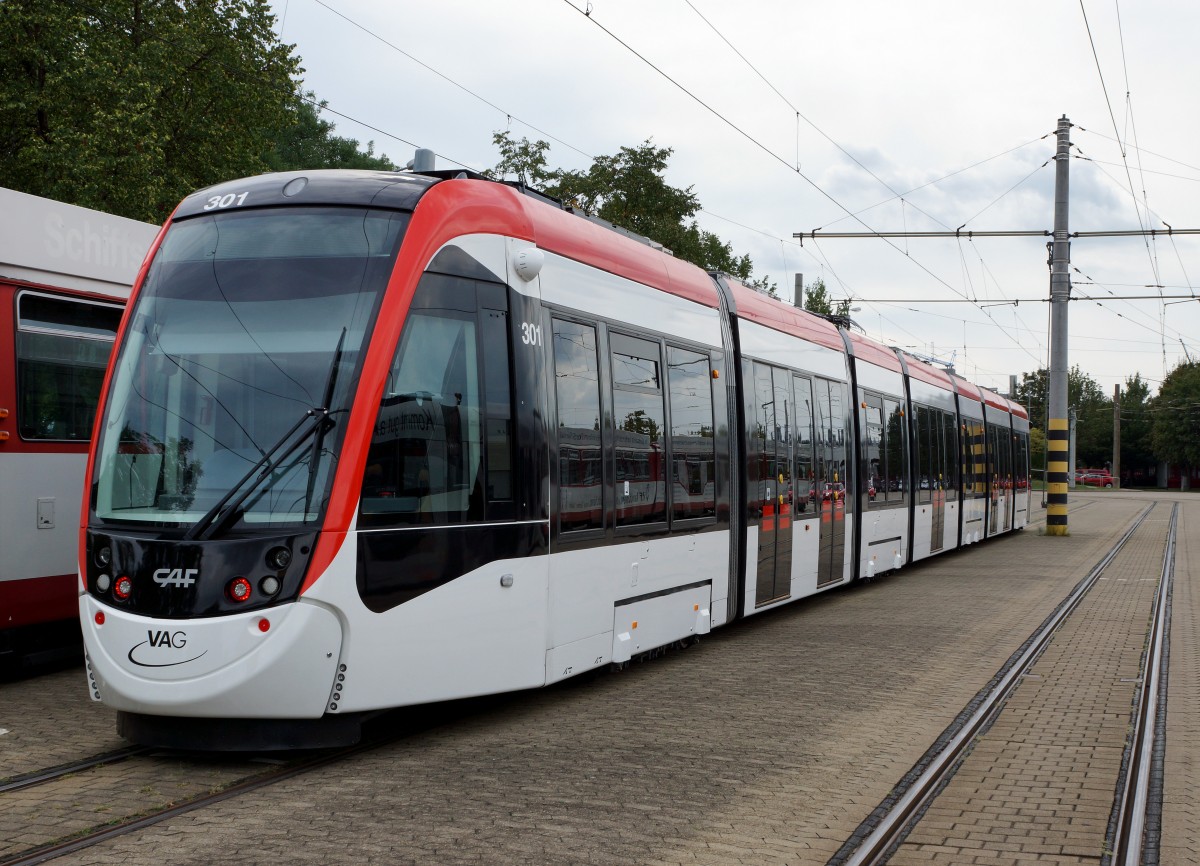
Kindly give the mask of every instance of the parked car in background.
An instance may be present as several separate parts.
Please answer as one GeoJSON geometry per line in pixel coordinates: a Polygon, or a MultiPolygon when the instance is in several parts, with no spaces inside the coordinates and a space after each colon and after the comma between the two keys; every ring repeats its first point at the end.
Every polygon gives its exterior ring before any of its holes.
{"type": "Polygon", "coordinates": [[[1110,471],[1103,469],[1091,469],[1081,472],[1076,472],[1075,477],[1075,481],[1077,485],[1088,486],[1102,488],[1112,488],[1114,485],[1114,480],[1110,471]]]}

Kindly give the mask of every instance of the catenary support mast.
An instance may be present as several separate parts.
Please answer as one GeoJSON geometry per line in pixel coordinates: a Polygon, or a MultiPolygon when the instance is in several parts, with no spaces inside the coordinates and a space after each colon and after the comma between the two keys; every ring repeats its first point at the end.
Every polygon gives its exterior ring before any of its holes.
{"type": "Polygon", "coordinates": [[[1068,455],[1069,440],[1068,403],[1068,305],[1071,287],[1069,274],[1070,248],[1068,225],[1070,122],[1065,115],[1058,120],[1057,135],[1054,226],[1050,267],[1051,333],[1051,354],[1049,376],[1047,450],[1048,488],[1046,533],[1053,536],[1068,535],[1068,484],[1070,469],[1068,455]]]}

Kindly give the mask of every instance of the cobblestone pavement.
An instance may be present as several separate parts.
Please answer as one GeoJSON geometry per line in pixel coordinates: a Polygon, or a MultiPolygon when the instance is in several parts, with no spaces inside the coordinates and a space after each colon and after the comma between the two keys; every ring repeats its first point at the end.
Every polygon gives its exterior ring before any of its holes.
{"type": "MultiPolygon", "coordinates": [[[[1147,503],[1131,493],[1077,494],[1069,538],[1044,538],[1032,528],[962,552],[952,553],[865,586],[835,592],[719,629],[697,646],[619,672],[579,678],[555,687],[478,702],[434,725],[346,762],[180,817],[55,862],[76,864],[347,863],[824,864],[1147,503]]],[[[105,710],[87,706],[47,706],[46,731],[95,723],[105,710]]],[[[0,736],[0,761],[47,765],[27,732],[20,742],[0,736]]],[[[109,719],[94,734],[92,753],[114,745],[109,719]]],[[[4,728],[27,731],[36,723],[22,714],[4,728]]],[[[1194,748],[1186,746],[1172,761],[1194,760],[1194,748]]],[[[2,686],[0,712],[7,712],[9,686],[2,686]]],[[[416,707],[406,713],[417,720],[433,711],[416,707]]],[[[1181,586],[1176,595],[1176,620],[1184,603],[1181,586]]],[[[1185,642],[1182,624],[1172,640],[1185,642]]],[[[38,681],[20,685],[37,692],[38,681]]]]}
{"type": "Polygon", "coordinates": [[[1163,866],[1184,866],[1200,864],[1200,591],[1200,501],[1182,509],[1177,535],[1176,567],[1172,609],[1166,759],[1164,773],[1164,809],[1160,859],[1163,866]]]}
{"type": "Polygon", "coordinates": [[[968,757],[890,862],[896,866],[919,864],[1098,864],[1102,854],[1126,744],[1142,655],[1158,585],[1170,517],[1170,504],[1158,504],[1059,630],[1048,647],[1021,682],[990,729],[977,738],[968,757]]]}

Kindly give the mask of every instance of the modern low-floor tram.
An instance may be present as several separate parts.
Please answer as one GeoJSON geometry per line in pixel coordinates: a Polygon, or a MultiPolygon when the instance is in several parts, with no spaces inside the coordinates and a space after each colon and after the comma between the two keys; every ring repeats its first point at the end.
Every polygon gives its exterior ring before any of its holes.
{"type": "Polygon", "coordinates": [[[117,709],[125,735],[145,742],[236,748],[352,740],[364,715],[390,707],[540,686],[631,658],[779,605],[1025,525],[1029,515],[1028,420],[1022,408],[930,365],[695,267],[511,186],[447,173],[309,172],[262,176],[202,190],[182,202],[151,254],[121,331],[101,406],[80,543],[81,607],[93,697],[117,709]]]}

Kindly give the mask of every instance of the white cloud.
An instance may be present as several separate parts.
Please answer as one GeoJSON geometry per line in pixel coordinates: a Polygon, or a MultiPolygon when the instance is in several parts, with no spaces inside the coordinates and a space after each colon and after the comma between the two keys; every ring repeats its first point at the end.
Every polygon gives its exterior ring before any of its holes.
{"type": "MultiPolygon", "coordinates": [[[[562,0],[502,4],[443,0],[437,3],[326,0],[333,8],[445,75],[434,74],[312,0],[277,0],[285,41],[295,43],[305,65],[305,84],[338,111],[478,169],[496,163],[491,134],[510,125],[516,136],[555,138],[593,156],[646,140],[675,149],[668,182],[695,189],[706,211],[701,225],[727,239],[789,292],[796,272],[824,277],[837,293],[836,273],[865,309],[859,316],[874,335],[911,345],[954,346],[983,383],[1005,388],[1008,374],[1031,370],[1045,354],[1046,305],[1032,300],[1049,294],[1044,239],[952,241],[829,240],[800,248],[790,236],[821,226],[861,230],[842,210],[867,208],[890,197],[885,188],[795,114],[797,110],[895,189],[903,192],[1053,131],[1060,114],[1083,126],[1071,138],[1095,163],[1071,160],[1071,229],[1096,230],[1138,226],[1113,125],[1148,150],[1194,165],[1200,115],[1190,109],[1200,74],[1193,38],[1200,29],[1200,5],[1151,0],[1121,8],[1121,32],[1113,5],[1084,0],[1111,105],[1106,101],[1080,7],[1026,0],[1004,3],[754,0],[736,4],[691,2],[784,96],[774,93],[683,0],[591,0],[590,20],[562,0]],[[956,297],[955,291],[979,297],[1028,299],[1019,308],[928,304],[917,314],[871,301],[956,297]],[[604,33],[603,25],[743,131],[735,131],[604,33]],[[796,175],[796,156],[819,190],[796,175]]],[[[872,228],[927,230],[964,223],[975,230],[1052,228],[1054,173],[1052,136],[861,215],[872,228]]],[[[1107,389],[1136,370],[1160,380],[1164,366],[1183,356],[1178,337],[1200,333],[1200,304],[1167,307],[1166,338],[1157,303],[1100,305],[1072,304],[1072,358],[1107,389]]],[[[1076,240],[1073,262],[1107,284],[1185,283],[1200,276],[1197,241],[1183,236],[1169,241],[1076,240]]],[[[1157,215],[1179,228],[1200,227],[1195,180],[1133,173],[1157,215]]],[[[337,132],[366,141],[403,163],[410,147],[340,119],[337,132]]],[[[1142,152],[1143,168],[1194,178],[1200,171],[1142,152]]],[[[552,143],[552,163],[582,169],[589,161],[563,144],[552,143]]]]}

